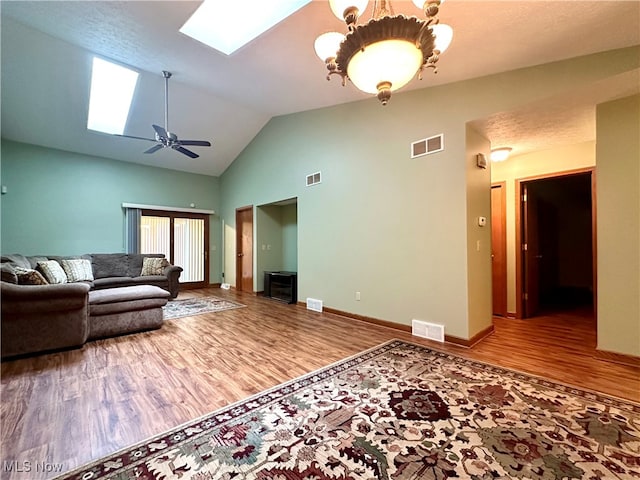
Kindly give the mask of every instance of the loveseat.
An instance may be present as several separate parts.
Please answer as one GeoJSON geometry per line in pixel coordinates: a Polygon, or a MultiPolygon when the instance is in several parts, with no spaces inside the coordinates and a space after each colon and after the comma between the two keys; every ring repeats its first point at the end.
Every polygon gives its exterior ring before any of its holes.
{"type": "Polygon", "coordinates": [[[162,306],[178,294],[181,267],[169,265],[163,255],[117,254],[96,254],[68,257],[24,256],[15,254],[1,257],[1,349],[3,359],[14,356],[81,346],[88,340],[162,327],[162,306]],[[57,281],[49,267],[67,277],[65,283],[41,283],[47,279],[57,281]]]}

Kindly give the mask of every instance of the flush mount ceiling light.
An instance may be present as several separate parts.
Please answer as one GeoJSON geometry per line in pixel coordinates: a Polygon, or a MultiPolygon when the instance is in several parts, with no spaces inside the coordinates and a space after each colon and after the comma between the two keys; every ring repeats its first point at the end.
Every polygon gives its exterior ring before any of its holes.
{"type": "Polygon", "coordinates": [[[502,147],[500,148],[492,149],[490,155],[490,159],[495,162],[499,162],[507,160],[512,150],[512,147],[502,147]]]}
{"type": "Polygon", "coordinates": [[[327,81],[334,74],[341,76],[343,87],[347,78],[358,88],[367,93],[376,94],[383,105],[387,104],[392,92],[401,88],[417,75],[420,79],[425,67],[432,68],[437,72],[436,64],[440,55],[449,45],[452,39],[452,28],[439,22],[437,17],[440,5],[445,0],[412,0],[417,7],[423,9],[426,20],[394,14],[390,1],[384,0],[375,0],[372,18],[365,24],[357,25],[357,20],[368,4],[368,0],[329,0],[330,6],[334,14],[346,23],[349,32],[345,35],[337,32],[328,32],[321,35],[315,41],[316,54],[324,61],[328,70],[327,81]]]}

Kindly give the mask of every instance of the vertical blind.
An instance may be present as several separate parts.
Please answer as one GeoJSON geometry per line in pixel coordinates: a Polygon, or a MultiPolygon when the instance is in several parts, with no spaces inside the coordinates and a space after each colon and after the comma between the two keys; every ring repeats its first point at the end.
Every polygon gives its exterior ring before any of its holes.
{"type": "Polygon", "coordinates": [[[204,280],[204,257],[205,253],[204,248],[204,220],[200,219],[184,218],[174,218],[174,263],[182,266],[183,270],[181,277],[182,281],[187,282],[195,282],[204,280]]]}
{"type": "Polygon", "coordinates": [[[140,232],[141,210],[136,208],[126,208],[125,211],[126,233],[126,253],[140,253],[140,232]]]}
{"type": "Polygon", "coordinates": [[[150,216],[142,215],[140,223],[140,253],[145,254],[149,254],[160,253],[164,254],[167,259],[171,259],[170,242],[170,217],[164,217],[150,216]]]}

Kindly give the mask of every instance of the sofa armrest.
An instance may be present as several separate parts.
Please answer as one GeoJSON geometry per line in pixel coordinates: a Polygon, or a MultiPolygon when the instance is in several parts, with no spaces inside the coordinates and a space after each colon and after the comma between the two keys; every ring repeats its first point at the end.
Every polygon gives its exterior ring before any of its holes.
{"type": "Polygon", "coordinates": [[[0,323],[1,337],[1,355],[3,359],[14,356],[81,346],[86,342],[89,330],[88,321],[88,297],[89,285],[80,283],[55,285],[31,286],[0,282],[2,323],[0,323]]]}
{"type": "Polygon", "coordinates": [[[2,313],[30,313],[40,311],[62,311],[73,310],[84,307],[88,302],[88,293],[90,288],[89,284],[79,283],[44,285],[17,285],[5,282],[0,282],[0,289],[2,297],[2,313]]]}
{"type": "Polygon", "coordinates": [[[179,291],[179,278],[183,268],[178,266],[172,265],[168,265],[164,270],[164,275],[168,278],[170,298],[177,298],[179,291]]]}

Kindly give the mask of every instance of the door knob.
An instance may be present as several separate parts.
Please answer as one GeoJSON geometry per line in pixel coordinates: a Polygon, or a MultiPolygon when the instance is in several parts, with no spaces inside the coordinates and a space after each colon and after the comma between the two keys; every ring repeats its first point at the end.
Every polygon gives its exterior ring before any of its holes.
{"type": "Polygon", "coordinates": [[[241,257],[245,254],[241,253],[238,253],[237,256],[239,257],[241,257]]]}

